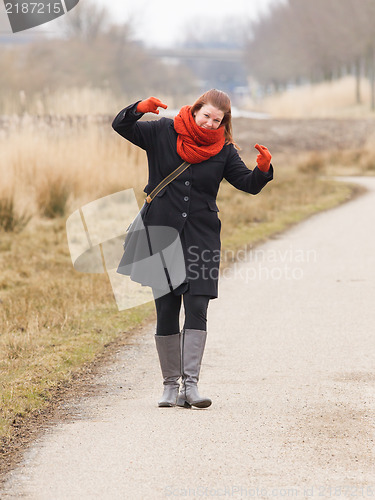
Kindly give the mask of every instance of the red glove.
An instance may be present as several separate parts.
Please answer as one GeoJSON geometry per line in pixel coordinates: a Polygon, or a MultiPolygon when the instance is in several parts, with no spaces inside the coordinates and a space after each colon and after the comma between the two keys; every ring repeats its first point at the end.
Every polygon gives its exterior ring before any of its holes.
{"type": "Polygon", "coordinates": [[[154,97],[149,97],[149,98],[138,103],[137,108],[137,112],[142,113],[153,112],[151,113],[159,114],[159,110],[156,108],[161,107],[165,109],[167,108],[167,105],[162,103],[160,100],[154,97]]]}
{"type": "Polygon", "coordinates": [[[269,171],[271,159],[272,157],[267,147],[257,144],[254,147],[260,152],[257,156],[257,165],[260,171],[267,172],[269,171]]]}

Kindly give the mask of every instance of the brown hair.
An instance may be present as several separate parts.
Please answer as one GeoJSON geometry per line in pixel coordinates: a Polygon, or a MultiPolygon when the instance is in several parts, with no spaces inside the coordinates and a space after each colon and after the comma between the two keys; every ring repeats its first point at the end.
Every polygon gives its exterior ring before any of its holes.
{"type": "Polygon", "coordinates": [[[215,89],[211,89],[199,97],[191,107],[191,112],[193,115],[202,108],[202,105],[209,104],[215,107],[223,112],[224,116],[221,122],[220,126],[225,128],[224,136],[225,134],[226,144],[232,144],[238,149],[239,149],[233,139],[232,130],[231,102],[229,96],[225,92],[215,89]]]}

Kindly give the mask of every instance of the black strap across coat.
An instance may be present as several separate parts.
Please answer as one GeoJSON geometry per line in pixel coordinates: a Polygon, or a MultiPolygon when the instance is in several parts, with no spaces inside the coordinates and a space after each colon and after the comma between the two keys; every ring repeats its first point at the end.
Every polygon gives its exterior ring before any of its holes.
{"type": "MultiPolygon", "coordinates": [[[[198,164],[193,164],[155,197],[150,206],[144,223],[149,226],[171,226],[179,231],[184,253],[188,286],[179,287],[177,294],[186,291],[194,295],[207,295],[215,299],[218,295],[218,283],[221,245],[220,238],[221,222],[218,216],[219,210],[216,203],[217,194],[221,181],[225,179],[236,188],[251,194],[257,194],[273,177],[273,167],[266,174],[256,167],[252,170],[247,168],[233,145],[225,145],[218,154],[198,164]]],[[[148,194],[168,175],[184,161],[177,153],[177,136],[172,119],[165,118],[149,121],[138,121],[144,115],[135,111],[139,101],[122,110],[115,118],[112,125],[115,131],[128,140],[146,151],[148,160],[148,183],[143,190],[148,194]]]]}

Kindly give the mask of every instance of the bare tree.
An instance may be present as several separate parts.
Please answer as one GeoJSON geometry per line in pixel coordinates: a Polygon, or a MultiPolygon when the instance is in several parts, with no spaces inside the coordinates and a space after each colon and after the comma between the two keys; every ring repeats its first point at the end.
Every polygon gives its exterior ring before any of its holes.
{"type": "Polygon", "coordinates": [[[65,35],[69,38],[75,37],[90,42],[94,40],[108,28],[110,16],[106,7],[99,7],[91,0],[86,0],[81,2],[73,9],[68,12],[60,21],[61,27],[65,35]]]}

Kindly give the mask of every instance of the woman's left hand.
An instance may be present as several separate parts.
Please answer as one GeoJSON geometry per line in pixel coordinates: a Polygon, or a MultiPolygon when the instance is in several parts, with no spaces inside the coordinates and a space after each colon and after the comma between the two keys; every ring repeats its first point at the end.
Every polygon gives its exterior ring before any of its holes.
{"type": "Polygon", "coordinates": [[[257,144],[254,147],[260,152],[257,156],[257,165],[259,169],[260,170],[264,172],[268,172],[270,165],[272,156],[267,148],[267,147],[257,144]]]}
{"type": "Polygon", "coordinates": [[[159,110],[158,107],[160,107],[166,109],[167,105],[163,103],[157,98],[153,97],[149,97],[149,98],[138,103],[136,110],[141,113],[146,113],[151,112],[155,114],[159,114],[159,110]]]}

